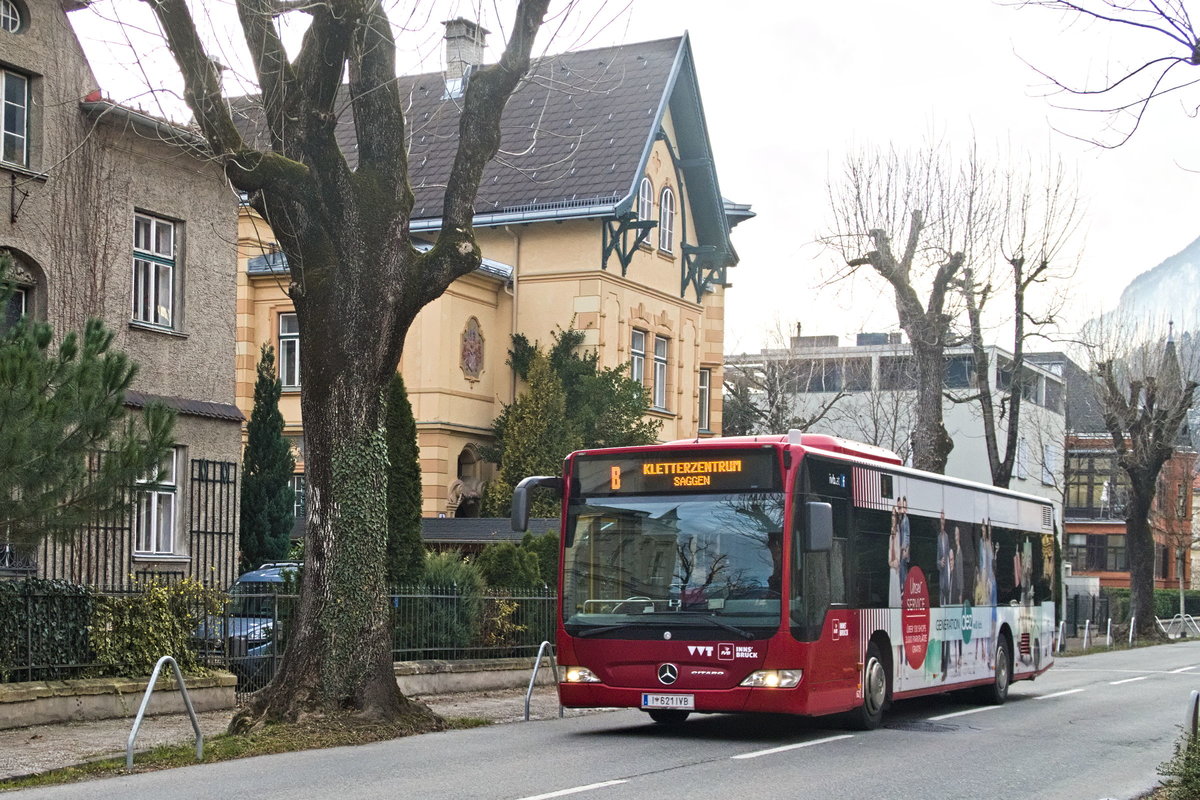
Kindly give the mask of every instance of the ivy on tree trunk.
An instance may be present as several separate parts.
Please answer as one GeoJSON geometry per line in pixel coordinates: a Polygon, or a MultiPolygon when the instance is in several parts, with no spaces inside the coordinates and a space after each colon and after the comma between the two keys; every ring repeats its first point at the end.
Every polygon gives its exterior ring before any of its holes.
{"type": "Polygon", "coordinates": [[[185,0],[144,0],[153,9],[184,79],[186,100],[205,139],[230,181],[271,226],[292,270],[289,291],[300,326],[303,419],[305,423],[308,519],[299,607],[279,671],[231,725],[241,731],[269,719],[296,719],[301,713],[353,710],[387,718],[420,713],[398,690],[392,668],[385,590],[387,452],[383,434],[383,395],[399,361],[408,330],[419,310],[480,265],[481,253],[472,229],[473,205],[484,167],[498,151],[503,106],[529,67],[531,49],[549,0],[521,0],[500,62],[472,71],[461,106],[458,147],[444,193],[441,227],[432,249],[418,253],[409,234],[413,199],[407,163],[405,105],[397,87],[394,31],[381,3],[341,0],[309,4],[283,4],[269,0],[236,0],[237,12],[257,77],[268,144],[261,148],[242,140],[221,90],[220,67],[205,51],[185,0]],[[348,97],[354,120],[358,167],[351,170],[335,138],[340,98],[348,97]],[[311,19],[297,55],[289,59],[276,25],[279,16],[300,11],[311,19]]]}

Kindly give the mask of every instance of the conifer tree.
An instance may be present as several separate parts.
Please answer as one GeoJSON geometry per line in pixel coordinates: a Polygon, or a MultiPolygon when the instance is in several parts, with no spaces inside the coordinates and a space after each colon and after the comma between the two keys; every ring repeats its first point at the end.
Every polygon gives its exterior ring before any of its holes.
{"type": "Polygon", "coordinates": [[[289,444],[283,435],[284,421],[279,406],[282,385],[276,373],[274,350],[269,344],[263,344],[260,352],[252,413],[247,428],[247,443],[244,453],[240,515],[241,564],[243,571],[268,562],[282,560],[288,552],[294,519],[294,493],[292,482],[295,464],[289,444]]]}
{"type": "MultiPolygon", "coordinates": [[[[88,321],[82,334],[67,332],[55,352],[51,346],[54,336],[52,325],[24,317],[6,329],[0,321],[0,544],[27,553],[47,534],[68,535],[106,515],[125,513],[131,501],[130,492],[137,480],[156,475],[173,442],[174,412],[160,405],[149,405],[138,415],[127,415],[123,401],[138,368],[124,353],[111,349],[114,334],[95,318],[88,321]]],[[[7,308],[13,289],[5,280],[9,259],[0,255],[0,308],[7,308]]]]}
{"type": "Polygon", "coordinates": [[[389,385],[386,401],[385,432],[389,463],[387,478],[387,516],[386,573],[388,586],[393,588],[413,584],[419,580],[423,572],[424,552],[421,536],[421,515],[422,487],[415,421],[402,377],[396,372],[389,385]]]}
{"type": "MultiPolygon", "coordinates": [[[[563,457],[582,446],[582,440],[567,417],[566,396],[562,383],[546,356],[536,352],[532,357],[528,372],[529,390],[505,409],[503,460],[497,478],[489,485],[484,497],[484,515],[489,516],[505,516],[509,513],[513,489],[520,480],[530,475],[556,475],[561,473],[563,457]]],[[[559,514],[558,502],[544,492],[534,494],[531,510],[534,516],[553,517],[559,514]]]]}

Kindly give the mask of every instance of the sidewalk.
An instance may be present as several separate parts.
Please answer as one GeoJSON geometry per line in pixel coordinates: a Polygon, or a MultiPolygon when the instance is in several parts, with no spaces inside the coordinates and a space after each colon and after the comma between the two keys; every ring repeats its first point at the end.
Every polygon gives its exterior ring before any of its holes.
{"type": "MultiPolygon", "coordinates": [[[[0,779],[37,773],[108,757],[123,757],[133,719],[117,719],[38,726],[0,731],[0,779]]],[[[436,712],[445,718],[482,718],[497,724],[521,721],[524,716],[525,688],[419,697],[436,712]]],[[[139,732],[136,745],[139,752],[164,744],[191,744],[195,738],[187,715],[165,715],[145,718],[139,732]]],[[[558,712],[557,696],[553,686],[535,688],[530,710],[530,719],[556,719],[558,712]]],[[[202,734],[206,737],[225,732],[233,711],[218,711],[198,714],[202,734]]],[[[565,714],[574,716],[595,711],[567,709],[565,714]]]]}

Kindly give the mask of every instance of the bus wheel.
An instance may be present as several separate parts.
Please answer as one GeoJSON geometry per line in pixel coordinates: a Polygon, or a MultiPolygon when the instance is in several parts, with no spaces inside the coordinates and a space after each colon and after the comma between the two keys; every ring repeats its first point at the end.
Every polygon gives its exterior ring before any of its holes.
{"type": "Polygon", "coordinates": [[[873,641],[868,646],[862,679],[863,699],[862,705],[850,712],[849,717],[850,727],[859,730],[873,730],[880,725],[885,704],[889,695],[890,677],[877,643],[873,641]]]}
{"type": "Polygon", "coordinates": [[[993,683],[979,688],[980,698],[984,703],[992,705],[1002,705],[1006,700],[1011,680],[1011,674],[1012,664],[1008,649],[1007,639],[1003,636],[999,636],[994,657],[995,670],[993,683]]]}
{"type": "Polygon", "coordinates": [[[685,722],[689,715],[689,711],[659,709],[654,709],[647,712],[654,722],[666,725],[677,725],[685,722]]]}

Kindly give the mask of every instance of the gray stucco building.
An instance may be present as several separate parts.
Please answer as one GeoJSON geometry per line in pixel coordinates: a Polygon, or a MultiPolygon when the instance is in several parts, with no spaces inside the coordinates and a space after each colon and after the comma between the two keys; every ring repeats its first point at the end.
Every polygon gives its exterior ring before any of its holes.
{"type": "Polygon", "coordinates": [[[125,352],[141,367],[125,403],[132,415],[154,400],[177,409],[174,457],[163,483],[134,487],[131,508],[123,519],[99,522],[68,540],[49,539],[34,553],[17,553],[0,541],[0,574],[34,574],[100,585],[126,583],[131,576],[155,575],[169,582],[186,576],[224,587],[234,579],[236,566],[241,413],[234,404],[237,201],[217,166],[205,159],[201,141],[188,131],[104,99],[67,16],[85,5],[81,0],[0,0],[0,181],[7,185],[0,198],[8,207],[0,217],[0,248],[14,256],[18,289],[5,313],[8,319],[23,313],[52,322],[57,334],[81,328],[87,317],[100,317],[115,333],[114,347],[125,352]]]}

